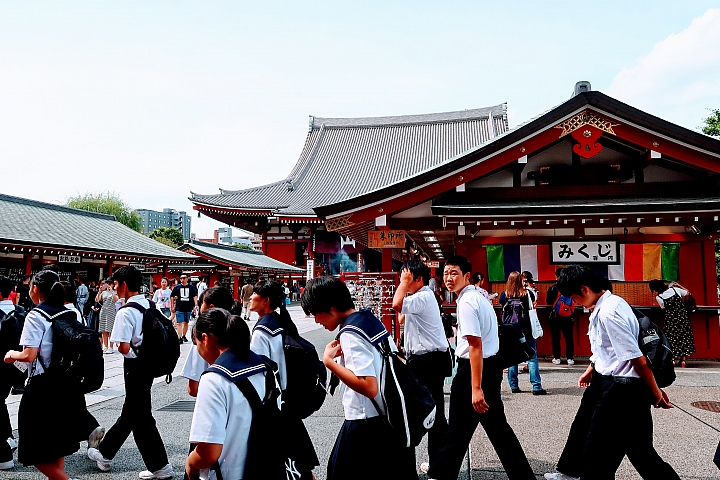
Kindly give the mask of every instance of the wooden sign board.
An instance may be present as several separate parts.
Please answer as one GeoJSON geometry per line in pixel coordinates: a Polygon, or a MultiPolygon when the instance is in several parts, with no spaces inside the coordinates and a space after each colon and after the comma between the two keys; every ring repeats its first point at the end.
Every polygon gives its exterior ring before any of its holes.
{"type": "Polygon", "coordinates": [[[620,264],[619,252],[620,253],[618,241],[613,239],[607,240],[599,239],[601,240],[574,241],[555,241],[551,242],[551,263],[556,264],[567,265],[575,263],[589,263],[615,265],[620,264]]]}
{"type": "Polygon", "coordinates": [[[58,263],[63,263],[80,264],[81,262],[81,257],[79,256],[62,255],[58,255],[58,263]]]}
{"type": "Polygon", "coordinates": [[[368,248],[405,248],[405,230],[373,230],[368,232],[368,248]]]}
{"type": "Polygon", "coordinates": [[[428,261],[427,260],[426,265],[428,268],[439,268],[440,264],[440,262],[438,261],[428,261]]]}

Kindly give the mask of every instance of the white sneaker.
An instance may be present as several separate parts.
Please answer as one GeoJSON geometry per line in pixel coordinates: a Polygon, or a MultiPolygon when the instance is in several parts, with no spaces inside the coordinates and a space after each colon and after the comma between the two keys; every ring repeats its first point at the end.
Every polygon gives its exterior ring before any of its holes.
{"type": "Polygon", "coordinates": [[[430,464],[429,466],[429,462],[422,462],[419,467],[421,472],[427,474],[429,470],[430,464]]]}
{"type": "Polygon", "coordinates": [[[88,448],[92,448],[97,449],[97,448],[105,433],[105,428],[99,425],[90,435],[88,439],[88,448]]]}
{"type": "Polygon", "coordinates": [[[112,460],[105,458],[99,450],[95,448],[88,448],[87,453],[88,458],[96,462],[99,469],[102,471],[106,472],[110,470],[112,460]]]}
{"type": "Polygon", "coordinates": [[[112,348],[108,348],[106,352],[104,353],[109,354],[114,354],[115,352],[112,348]]]}
{"type": "Polygon", "coordinates": [[[0,470],[8,470],[14,468],[14,460],[10,460],[6,462],[0,462],[0,470]]]}
{"type": "Polygon", "coordinates": [[[139,473],[139,477],[141,480],[164,479],[169,479],[173,477],[173,469],[171,464],[168,464],[161,469],[154,472],[151,472],[147,470],[139,473]]]}
{"type": "Polygon", "coordinates": [[[13,452],[17,449],[17,443],[14,438],[10,437],[8,437],[7,442],[13,452]]]}
{"type": "Polygon", "coordinates": [[[571,366],[575,365],[575,363],[574,359],[568,359],[567,362],[568,365],[571,366]]]}
{"type": "Polygon", "coordinates": [[[551,473],[545,473],[543,477],[547,480],[580,480],[580,477],[572,477],[559,472],[555,472],[551,473]]]}
{"type": "Polygon", "coordinates": [[[552,363],[556,365],[560,365],[561,364],[561,360],[558,358],[553,358],[552,361],[552,363]]]}

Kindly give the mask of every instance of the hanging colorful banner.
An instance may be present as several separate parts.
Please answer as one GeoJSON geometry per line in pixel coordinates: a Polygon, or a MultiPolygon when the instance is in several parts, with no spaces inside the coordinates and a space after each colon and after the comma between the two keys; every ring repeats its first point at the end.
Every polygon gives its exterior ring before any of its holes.
{"type": "MultiPolygon", "coordinates": [[[[616,264],[598,263],[583,263],[592,271],[613,281],[641,282],[656,279],[662,279],[668,281],[677,281],[680,245],[676,243],[650,244],[611,244],[606,240],[601,242],[557,242],[559,247],[566,246],[571,249],[588,245],[584,250],[588,255],[591,244],[597,249],[596,243],[601,243],[601,254],[606,254],[609,245],[616,264]],[[612,246],[617,248],[616,253],[612,246]]],[[[551,263],[551,245],[490,245],[486,247],[488,266],[488,281],[493,282],[505,282],[511,271],[530,271],[536,281],[555,281],[555,270],[567,264],[580,263],[577,259],[569,259],[562,263],[551,263]]]]}

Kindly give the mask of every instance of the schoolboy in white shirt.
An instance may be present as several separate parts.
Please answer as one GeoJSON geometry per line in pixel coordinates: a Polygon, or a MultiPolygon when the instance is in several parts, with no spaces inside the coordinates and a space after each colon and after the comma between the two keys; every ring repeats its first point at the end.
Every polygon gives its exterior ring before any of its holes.
{"type": "Polygon", "coordinates": [[[600,480],[613,479],[625,454],[643,479],[679,480],[679,476],[657,453],[652,444],[653,428],[650,405],[660,408],[672,408],[665,392],[658,387],[649,364],[638,346],[639,324],[636,316],[625,300],[610,291],[610,282],[578,264],[563,268],[558,278],[557,286],[562,296],[571,297],[577,305],[594,309],[590,317],[589,335],[592,354],[590,367],[579,377],[578,385],[586,390],[571,428],[567,442],[557,466],[557,472],[544,474],[547,480],[600,480]]]}
{"type": "Polygon", "coordinates": [[[301,298],[301,304],[305,313],[314,315],[316,323],[331,331],[349,326],[347,333],[340,332],[339,339],[327,344],[323,357],[324,364],[343,383],[342,394],[345,421],[338,435],[328,463],[327,480],[365,480],[369,478],[386,478],[396,480],[417,479],[413,448],[403,448],[392,440],[392,433],[373,404],[373,400],[382,408],[378,381],[382,365],[382,359],[374,344],[390,336],[383,324],[367,309],[356,311],[350,293],[344,283],[334,277],[322,276],[309,281],[301,298]],[[392,460],[379,462],[378,458],[390,455],[392,460]]]}
{"type": "Polygon", "coordinates": [[[428,452],[431,462],[444,441],[445,431],[447,427],[444,405],[444,378],[452,375],[452,359],[435,295],[427,285],[430,278],[430,269],[419,260],[410,260],[402,266],[399,284],[393,297],[393,307],[396,312],[405,315],[404,348],[408,355],[407,364],[419,383],[429,389],[436,405],[435,423],[428,433],[428,452]]]}
{"type": "Polygon", "coordinates": [[[465,257],[455,256],[447,260],[444,269],[444,282],[449,290],[457,294],[458,339],[457,343],[458,369],[451,388],[447,438],[447,442],[429,464],[428,478],[440,480],[457,480],[462,461],[478,423],[482,425],[510,480],[532,480],[536,479],[518,439],[506,419],[500,393],[504,370],[497,361],[496,355],[499,349],[497,317],[491,305],[475,288],[471,281],[471,264],[465,257]]]}
{"type": "Polygon", "coordinates": [[[139,362],[131,346],[138,347],[142,344],[142,313],[128,304],[135,303],[144,308],[150,308],[149,302],[139,291],[142,281],[142,273],[133,266],[125,266],[114,272],[113,276],[118,296],[126,299],[126,304],[117,313],[110,341],[119,344],[118,350],[124,357],[125,400],[121,414],[116,422],[107,432],[97,448],[88,448],[88,457],[96,462],[100,470],[106,471],[110,470],[112,460],[132,431],[139,452],[148,469],[139,473],[139,479],[163,479],[172,478],[173,471],[155,421],[152,415],[151,392],[153,377],[139,362]]]}

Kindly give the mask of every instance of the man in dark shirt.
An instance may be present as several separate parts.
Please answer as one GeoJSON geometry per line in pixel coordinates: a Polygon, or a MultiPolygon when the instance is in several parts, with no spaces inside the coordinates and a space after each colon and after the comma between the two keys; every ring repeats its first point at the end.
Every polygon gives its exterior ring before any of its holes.
{"type": "Polygon", "coordinates": [[[196,287],[188,282],[188,277],[185,273],[180,276],[181,284],[174,287],[171,296],[171,311],[175,316],[177,324],[177,331],[180,339],[180,343],[184,343],[188,342],[186,335],[188,327],[188,323],[193,312],[198,309],[198,293],[196,287]]]}

